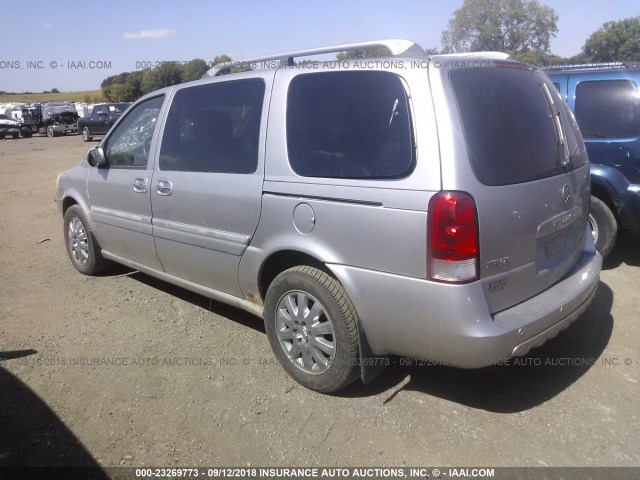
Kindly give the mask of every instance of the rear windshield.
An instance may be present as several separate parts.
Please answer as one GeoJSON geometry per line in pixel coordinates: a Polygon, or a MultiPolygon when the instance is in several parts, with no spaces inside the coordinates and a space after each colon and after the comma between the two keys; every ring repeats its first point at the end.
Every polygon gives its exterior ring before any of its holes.
{"type": "MultiPolygon", "coordinates": [[[[577,152],[577,138],[558,93],[549,81],[547,95],[543,90],[544,76],[539,73],[525,68],[491,67],[485,68],[453,69],[450,73],[450,78],[455,94],[463,126],[473,170],[478,180],[487,185],[503,185],[527,182],[555,175],[565,171],[567,167],[562,165],[565,155],[564,147],[559,143],[561,134],[556,131],[553,115],[559,115],[566,131],[571,152],[577,152]]],[[[574,168],[585,162],[578,156],[571,155],[572,161],[568,168],[574,168]]]]}

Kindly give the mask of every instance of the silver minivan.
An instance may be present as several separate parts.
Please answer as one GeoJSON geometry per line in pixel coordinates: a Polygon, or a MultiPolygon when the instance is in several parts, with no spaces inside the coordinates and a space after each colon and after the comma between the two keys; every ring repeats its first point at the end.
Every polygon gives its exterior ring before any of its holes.
{"type": "Polygon", "coordinates": [[[302,385],[321,392],[336,392],[359,377],[368,383],[393,356],[413,357],[465,368],[477,368],[524,354],[568,326],[587,308],[595,293],[602,264],[587,226],[590,192],[589,169],[585,147],[573,116],[545,74],[496,52],[428,57],[418,45],[405,40],[388,40],[294,52],[248,60],[251,71],[227,74],[233,65],[215,67],[201,80],[161,89],[138,100],[77,167],[58,176],[56,197],[64,222],[65,241],[73,265],[84,274],[93,275],[113,261],[263,317],[268,339],[281,366],[302,385]],[[391,56],[327,62],[293,59],[369,47],[387,47],[391,56]]]}

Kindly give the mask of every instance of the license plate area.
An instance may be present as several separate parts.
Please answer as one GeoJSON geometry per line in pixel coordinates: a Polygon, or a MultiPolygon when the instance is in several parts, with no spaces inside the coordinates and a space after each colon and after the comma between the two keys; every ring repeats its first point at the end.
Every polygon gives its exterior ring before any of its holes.
{"type": "Polygon", "coordinates": [[[567,245],[567,237],[566,232],[561,232],[560,234],[556,235],[549,239],[544,241],[544,246],[545,256],[546,260],[550,260],[566,249],[567,245]]]}

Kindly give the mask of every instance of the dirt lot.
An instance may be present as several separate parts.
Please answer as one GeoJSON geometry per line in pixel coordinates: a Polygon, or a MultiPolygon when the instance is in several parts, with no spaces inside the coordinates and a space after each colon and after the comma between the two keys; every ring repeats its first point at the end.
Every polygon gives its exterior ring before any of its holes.
{"type": "Polygon", "coordinates": [[[99,464],[105,466],[367,466],[640,466],[640,241],[624,235],[604,267],[597,296],[587,312],[566,331],[516,364],[471,371],[437,367],[393,365],[372,385],[355,384],[337,396],[324,396],[300,387],[276,365],[260,321],[248,314],[120,267],[98,278],[83,277],[73,269],[63,245],[62,223],[53,200],[57,173],[77,164],[89,147],[78,137],[43,138],[0,141],[0,465],[99,464]]]}

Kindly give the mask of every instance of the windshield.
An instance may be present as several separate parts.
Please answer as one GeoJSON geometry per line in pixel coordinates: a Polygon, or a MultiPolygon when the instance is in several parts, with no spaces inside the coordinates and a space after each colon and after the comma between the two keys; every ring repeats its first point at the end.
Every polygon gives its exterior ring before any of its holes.
{"type": "Polygon", "coordinates": [[[109,113],[120,114],[122,114],[130,105],[131,104],[124,103],[121,103],[117,104],[112,104],[108,105],[108,107],[109,113]]]}
{"type": "Polygon", "coordinates": [[[71,112],[76,113],[76,109],[74,103],[59,103],[55,104],[44,104],[43,110],[48,114],[55,114],[67,112],[71,112]]]}

